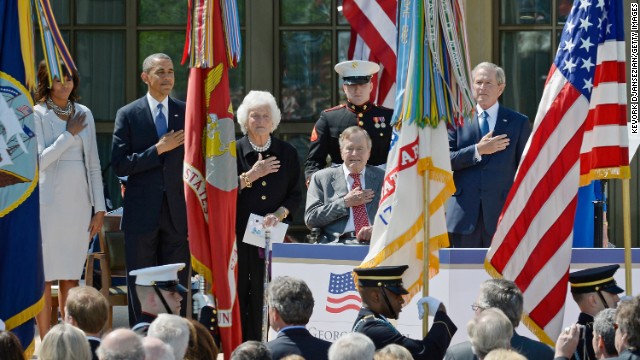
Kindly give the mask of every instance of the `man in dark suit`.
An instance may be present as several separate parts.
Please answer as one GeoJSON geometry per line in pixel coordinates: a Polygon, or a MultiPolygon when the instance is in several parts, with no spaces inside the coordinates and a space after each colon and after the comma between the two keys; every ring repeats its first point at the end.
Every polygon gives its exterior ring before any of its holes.
{"type": "MultiPolygon", "coordinates": [[[[478,316],[484,310],[491,308],[499,308],[507,317],[511,322],[514,330],[511,340],[511,348],[531,360],[551,360],[554,356],[553,350],[548,346],[538,341],[517,334],[516,329],[520,322],[523,310],[523,294],[514,282],[503,279],[491,279],[486,281],[481,285],[480,292],[476,303],[471,306],[478,316]]],[[[476,360],[478,359],[474,354],[471,347],[471,343],[468,341],[450,347],[447,351],[445,356],[445,360],[476,360]]]]}
{"type": "MultiPolygon", "coordinates": [[[[145,96],[119,109],[116,116],[112,147],[112,165],[117,177],[127,176],[127,193],[124,198],[122,228],[125,234],[125,247],[127,272],[146,267],[175,263],[186,263],[188,268],[180,273],[180,283],[189,289],[190,257],[187,233],[186,208],[182,181],[185,103],[169,97],[174,84],[174,70],[172,60],[166,54],[152,54],[144,60],[141,78],[147,84],[148,92],[145,96]]],[[[140,305],[134,289],[134,280],[130,275],[127,280],[129,297],[129,324],[134,325],[140,313],[140,305]]],[[[183,299],[181,315],[186,313],[186,299],[183,299]]]]}
{"type": "Polygon", "coordinates": [[[340,136],[340,148],[343,164],[339,166],[321,170],[313,174],[309,184],[305,213],[305,223],[310,228],[321,228],[321,234],[317,242],[324,243],[338,242],[350,244],[370,242],[372,226],[380,198],[381,187],[384,179],[384,171],[376,167],[367,165],[371,150],[371,140],[366,131],[359,127],[353,126],[346,129],[340,136]]]}
{"type": "Polygon", "coordinates": [[[343,80],[343,90],[347,99],[347,103],[323,111],[315,125],[310,138],[311,142],[308,156],[305,163],[305,177],[308,182],[312,174],[325,167],[327,162],[327,155],[331,156],[331,161],[335,164],[341,164],[339,141],[339,135],[347,128],[353,126],[359,126],[367,132],[372,140],[371,155],[369,159],[369,165],[377,166],[386,164],[391,139],[392,129],[390,124],[394,110],[370,103],[370,96],[374,86],[371,81],[372,75],[378,72],[380,68],[378,64],[367,61],[352,60],[341,62],[335,66],[335,70],[343,80]]]}
{"type": "Polygon", "coordinates": [[[429,315],[434,316],[433,324],[426,337],[420,340],[412,339],[402,335],[387,319],[397,319],[404,303],[403,295],[409,294],[403,285],[402,275],[409,266],[381,266],[373,268],[357,268],[353,270],[358,276],[358,290],[362,299],[362,306],[355,321],[352,331],[361,333],[369,337],[373,342],[377,350],[381,349],[390,344],[396,344],[407,348],[415,360],[429,360],[442,359],[448,346],[457,329],[446,313],[446,309],[442,303],[433,297],[424,297],[418,301],[420,320],[424,314],[420,311],[427,302],[429,309],[429,315]]]}
{"type": "Polygon", "coordinates": [[[489,247],[496,228],[498,219],[514,179],[524,149],[531,132],[531,128],[527,117],[504,107],[497,102],[505,87],[505,77],[503,69],[492,63],[482,62],[473,69],[473,93],[477,102],[476,113],[472,119],[465,119],[463,126],[458,125],[449,129],[449,139],[450,155],[456,191],[447,203],[446,215],[448,232],[453,247],[489,247]]]}
{"type": "Polygon", "coordinates": [[[277,338],[267,343],[267,347],[271,352],[273,359],[279,359],[292,354],[299,355],[308,360],[326,360],[328,356],[328,350],[331,345],[330,342],[314,337],[305,327],[312,315],[314,304],[313,296],[306,283],[302,280],[291,277],[285,276],[276,278],[270,283],[267,291],[270,325],[278,333],[277,338]]]}

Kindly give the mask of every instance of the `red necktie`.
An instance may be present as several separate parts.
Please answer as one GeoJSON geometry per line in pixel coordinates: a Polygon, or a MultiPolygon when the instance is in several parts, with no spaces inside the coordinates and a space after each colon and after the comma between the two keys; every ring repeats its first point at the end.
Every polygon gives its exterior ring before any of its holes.
{"type": "MultiPolygon", "coordinates": [[[[365,205],[361,204],[353,207],[352,208],[354,219],[355,231],[356,236],[362,228],[366,226],[369,226],[369,222],[367,214],[365,205]]],[[[360,174],[353,174],[353,173],[349,175],[352,177],[354,181],[351,190],[352,190],[358,187],[361,187],[360,174]]]]}

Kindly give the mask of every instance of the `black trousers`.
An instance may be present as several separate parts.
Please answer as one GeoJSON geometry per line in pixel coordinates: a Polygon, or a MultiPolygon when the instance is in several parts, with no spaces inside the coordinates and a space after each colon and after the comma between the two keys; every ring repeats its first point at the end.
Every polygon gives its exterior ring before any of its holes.
{"type": "MultiPolygon", "coordinates": [[[[190,252],[186,234],[178,233],[171,219],[169,205],[165,194],[163,201],[160,217],[159,227],[154,231],[146,233],[125,233],[125,250],[127,274],[133,270],[154,266],[178,263],[185,263],[185,268],[177,273],[180,283],[188,289],[191,287],[189,276],[190,262],[190,252]]],[[[135,290],[135,276],[127,275],[127,282],[129,298],[128,304],[130,327],[136,324],[141,312],[139,300],[135,290]]],[[[188,299],[183,295],[180,316],[186,316],[187,303],[188,299]]]]}
{"type": "Polygon", "coordinates": [[[259,256],[259,248],[242,242],[242,235],[239,235],[237,244],[238,250],[238,298],[241,315],[242,332],[244,341],[252,340],[261,341],[262,337],[262,324],[264,299],[264,280],[265,268],[264,259],[259,256]]]}

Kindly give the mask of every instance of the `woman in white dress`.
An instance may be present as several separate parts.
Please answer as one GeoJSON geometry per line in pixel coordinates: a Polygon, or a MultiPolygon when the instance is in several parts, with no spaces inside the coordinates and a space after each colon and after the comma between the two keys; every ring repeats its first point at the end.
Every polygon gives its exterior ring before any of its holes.
{"type": "Polygon", "coordinates": [[[94,119],[90,110],[77,102],[76,90],[79,84],[77,71],[72,71],[72,76],[68,76],[67,67],[63,65],[64,82],[57,77],[52,79],[50,84],[47,68],[43,60],[38,67],[38,85],[35,98],[39,102],[34,106],[35,128],[38,146],[40,199],[40,215],[45,285],[45,307],[38,315],[37,320],[40,336],[44,337],[49,328],[51,320],[51,285],[54,280],[59,280],[58,303],[63,319],[67,295],[70,288],[77,286],[82,273],[90,240],[101,228],[106,210],[104,198],[100,163],[98,157],[97,144],[94,119]]]}

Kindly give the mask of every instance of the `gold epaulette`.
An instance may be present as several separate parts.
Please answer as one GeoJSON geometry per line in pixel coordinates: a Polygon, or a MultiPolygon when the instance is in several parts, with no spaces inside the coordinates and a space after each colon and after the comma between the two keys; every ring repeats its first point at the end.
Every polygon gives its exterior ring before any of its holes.
{"type": "Polygon", "coordinates": [[[335,107],[324,110],[323,112],[328,112],[340,109],[345,107],[346,105],[344,104],[340,104],[342,105],[335,106],[335,107]]]}

